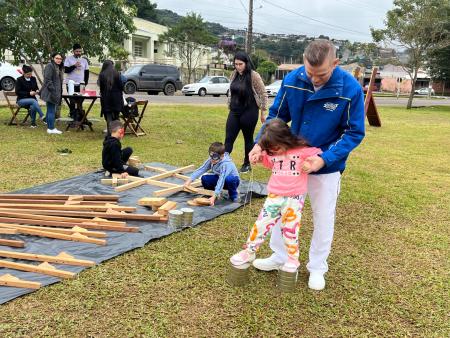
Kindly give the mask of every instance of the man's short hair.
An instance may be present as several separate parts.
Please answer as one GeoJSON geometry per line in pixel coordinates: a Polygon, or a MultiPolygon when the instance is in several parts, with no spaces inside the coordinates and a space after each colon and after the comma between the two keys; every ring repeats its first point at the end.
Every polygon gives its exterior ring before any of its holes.
{"type": "Polygon", "coordinates": [[[123,128],[123,127],[122,123],[118,120],[114,120],[110,122],[110,125],[109,123],[111,133],[117,132],[119,129],[123,128]]]}
{"type": "Polygon", "coordinates": [[[321,66],[327,58],[332,58],[333,60],[336,56],[336,48],[333,43],[328,40],[322,39],[318,39],[311,42],[307,47],[304,52],[303,56],[308,62],[312,66],[321,66]]]}
{"type": "Polygon", "coordinates": [[[73,51],[78,50],[76,49],[81,49],[82,48],[80,44],[79,43],[75,43],[73,46],[73,51]]]}
{"type": "Polygon", "coordinates": [[[225,147],[223,143],[219,142],[215,142],[210,145],[209,150],[210,154],[212,152],[217,153],[221,155],[225,153],[225,147]]]}

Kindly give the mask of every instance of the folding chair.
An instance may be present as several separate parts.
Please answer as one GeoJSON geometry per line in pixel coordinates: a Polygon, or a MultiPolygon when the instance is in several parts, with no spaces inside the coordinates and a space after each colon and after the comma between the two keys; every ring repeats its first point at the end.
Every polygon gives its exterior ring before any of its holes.
{"type": "Polygon", "coordinates": [[[27,111],[26,115],[20,124],[22,125],[26,123],[27,120],[30,115],[30,106],[23,106],[21,107],[16,104],[13,100],[10,100],[10,97],[17,97],[17,94],[14,92],[3,92],[9,108],[11,112],[12,116],[8,124],[9,125],[19,125],[19,120],[18,122],[17,116],[21,109],[23,109],[27,111]]]}
{"type": "Polygon", "coordinates": [[[137,107],[138,111],[138,116],[133,116],[131,113],[129,116],[125,116],[122,112],[121,117],[124,121],[124,130],[125,134],[133,134],[138,137],[138,136],[142,136],[146,135],[145,130],[140,125],[148,104],[148,100],[144,100],[140,101],[137,101],[132,105],[137,107]],[[127,130],[128,129],[131,131],[127,132],[127,130]],[[139,106],[141,108],[139,111],[139,106]]]}

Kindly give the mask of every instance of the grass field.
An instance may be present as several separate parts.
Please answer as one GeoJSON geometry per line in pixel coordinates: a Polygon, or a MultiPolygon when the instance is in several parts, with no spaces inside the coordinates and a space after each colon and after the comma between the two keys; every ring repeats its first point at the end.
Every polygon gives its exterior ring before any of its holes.
{"type": "MultiPolygon", "coordinates": [[[[132,251],[83,272],[74,280],[61,282],[0,306],[0,337],[313,337],[385,336],[450,337],[450,249],[450,106],[409,110],[382,107],[380,111],[383,127],[367,129],[367,135],[361,146],[352,154],[343,178],[337,213],[336,229],[326,289],[320,293],[307,289],[306,259],[312,230],[311,215],[307,205],[301,232],[301,272],[296,292],[290,295],[280,294],[275,287],[276,274],[251,271],[251,284],[244,288],[232,288],[224,282],[229,256],[238,250],[264,201],[253,200],[252,205],[199,226],[150,243],[143,248],[132,251]]],[[[2,168],[0,191],[5,192],[73,176],[99,168],[104,122],[94,126],[95,132],[69,132],[62,135],[47,135],[42,126],[37,129],[0,125],[2,168]],[[62,157],[56,150],[70,147],[72,154],[62,157]]],[[[191,106],[151,106],[143,123],[149,136],[139,138],[127,137],[123,143],[132,146],[143,160],[164,162],[179,166],[201,162],[207,155],[207,147],[210,142],[224,139],[224,126],[227,113],[225,107],[191,106]]],[[[241,165],[243,144],[241,136],[233,153],[236,164],[241,165]]],[[[258,167],[254,174],[256,180],[266,180],[269,173],[258,167]]],[[[0,121],[7,121],[9,111],[0,108],[0,121]]],[[[269,253],[266,245],[261,252],[261,257],[269,253]]]]}

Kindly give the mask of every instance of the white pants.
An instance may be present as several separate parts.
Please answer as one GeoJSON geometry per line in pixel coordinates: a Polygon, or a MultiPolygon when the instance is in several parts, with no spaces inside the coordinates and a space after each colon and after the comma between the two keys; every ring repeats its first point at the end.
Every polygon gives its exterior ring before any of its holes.
{"type": "MultiPolygon", "coordinates": [[[[338,171],[334,173],[308,176],[308,193],[312,207],[314,228],[309,253],[309,261],[307,265],[308,272],[315,272],[324,273],[328,271],[327,259],[330,253],[333,238],[336,208],[336,204],[340,189],[340,181],[341,175],[338,171]]],[[[273,259],[279,263],[285,263],[288,257],[282,237],[279,223],[277,223],[272,230],[270,246],[274,252],[273,259]]]]}

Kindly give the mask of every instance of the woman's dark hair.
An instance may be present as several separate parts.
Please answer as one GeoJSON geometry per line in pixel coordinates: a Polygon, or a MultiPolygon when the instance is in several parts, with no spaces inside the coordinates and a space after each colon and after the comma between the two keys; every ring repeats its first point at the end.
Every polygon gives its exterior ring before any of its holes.
{"type": "Polygon", "coordinates": [[[308,145],[306,141],[300,137],[293,135],[288,125],[282,119],[275,118],[266,123],[264,130],[258,143],[262,149],[269,153],[272,148],[277,147],[281,147],[287,150],[298,147],[303,147],[308,145]]]}
{"type": "Polygon", "coordinates": [[[55,64],[55,66],[57,66],[61,72],[62,68],[63,70],[64,64],[62,61],[59,65],[54,62],[54,58],[58,55],[62,57],[60,58],[63,58],[63,54],[59,52],[52,52],[51,55],[51,62],[55,64]]]}
{"type": "Polygon", "coordinates": [[[247,106],[250,102],[253,96],[252,82],[251,75],[253,67],[253,64],[249,56],[246,52],[242,51],[237,51],[234,56],[233,63],[237,60],[241,61],[245,63],[245,68],[242,75],[237,74],[233,81],[233,82],[240,81],[246,85],[239,87],[238,97],[240,102],[247,106]]]}
{"type": "Polygon", "coordinates": [[[107,60],[103,62],[103,63],[101,71],[99,75],[99,83],[101,88],[105,88],[107,91],[111,90],[115,81],[120,81],[120,75],[114,67],[114,63],[110,60],[107,60]]]}

